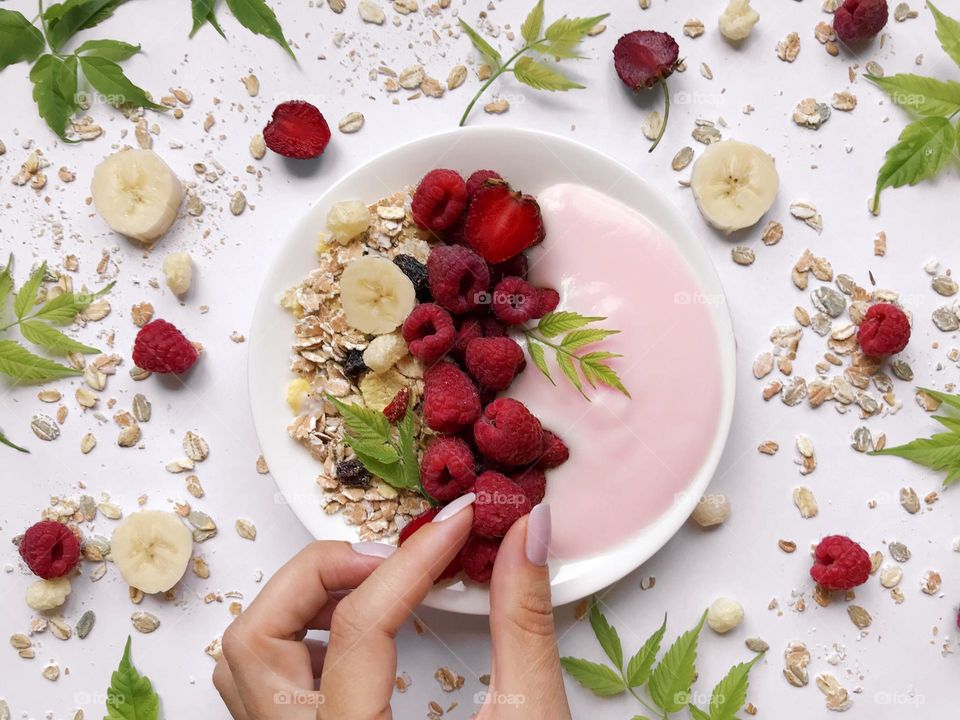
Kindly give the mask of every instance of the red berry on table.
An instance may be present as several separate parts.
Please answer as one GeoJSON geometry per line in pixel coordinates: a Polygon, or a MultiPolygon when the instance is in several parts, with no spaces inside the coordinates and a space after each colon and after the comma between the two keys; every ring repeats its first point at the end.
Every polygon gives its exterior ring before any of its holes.
{"type": "Polygon", "coordinates": [[[400,389],[391,401],[383,410],[384,415],[390,423],[396,423],[403,419],[406,414],[409,405],[410,391],[408,387],[400,389]]]}
{"type": "Polygon", "coordinates": [[[886,26],[889,14],[887,0],[846,0],[843,5],[836,10],[834,16],[834,30],[841,41],[848,43],[872,39],[886,26]]]}
{"type": "Polygon", "coordinates": [[[532,505],[522,488],[507,477],[497,472],[486,471],[476,479],[473,492],[477,495],[474,505],[473,530],[474,534],[489,538],[502,538],[516,521],[531,511],[532,505]]]}
{"type": "Polygon", "coordinates": [[[496,391],[506,390],[512,383],[514,379],[526,366],[525,354],[519,344],[509,337],[476,338],[467,345],[465,357],[465,364],[472,377],[485,389],[496,391]]]}
{"type": "Polygon", "coordinates": [[[305,101],[296,100],[281,103],[274,110],[270,121],[263,130],[264,141],[271,150],[283,156],[296,159],[305,159],[314,158],[323,153],[331,138],[331,131],[324,117],[316,107],[305,101]]]}
{"type": "Polygon", "coordinates": [[[679,47],[673,37],[663,32],[642,30],[626,34],[619,39],[613,51],[616,72],[626,86],[635,91],[652,88],[656,83],[669,77],[678,65],[679,47]]]}
{"type": "Polygon", "coordinates": [[[457,245],[435,247],[430,253],[427,263],[428,280],[430,291],[436,303],[453,313],[458,315],[466,313],[478,307],[486,301],[490,283],[490,275],[487,263],[469,248],[457,245]]]}
{"type": "Polygon", "coordinates": [[[424,376],[424,396],[423,407],[424,419],[428,426],[437,432],[450,433],[458,432],[474,423],[479,416],[481,411],[480,398],[477,388],[468,376],[451,362],[440,362],[427,370],[424,376]]]}
{"type": "Polygon", "coordinates": [[[80,542],[76,535],[62,523],[50,520],[45,520],[35,524],[28,529],[20,540],[19,553],[33,573],[44,579],[51,579],[64,576],[72,570],[79,561],[80,551],[80,542]]]}
{"type": "MultiPolygon", "coordinates": [[[[431,522],[441,509],[440,507],[434,507],[427,510],[415,517],[400,530],[399,537],[399,545],[401,546],[414,534],[420,529],[431,522]]],[[[462,569],[461,556],[459,552],[437,579],[438,582],[444,580],[450,579],[457,575],[462,569]]]]}
{"type": "Polygon", "coordinates": [[[494,462],[509,466],[525,465],[536,461],[540,456],[543,443],[543,433],[541,423],[520,401],[510,398],[499,398],[488,405],[474,424],[474,438],[480,453],[486,458],[494,462]]]}
{"type": "Polygon", "coordinates": [[[472,198],[481,187],[489,180],[502,180],[500,174],[495,171],[489,170],[477,170],[469,176],[466,182],[466,187],[468,198],[472,198]]]}
{"type": "Polygon", "coordinates": [[[489,180],[473,196],[467,212],[464,236],[468,245],[489,263],[503,263],[532,246],[542,241],[545,233],[539,205],[534,197],[514,191],[505,181],[489,180]]]}
{"type": "Polygon", "coordinates": [[[544,469],[551,469],[559,466],[566,462],[569,458],[569,450],[561,438],[551,431],[543,429],[543,442],[540,459],[537,463],[537,467],[544,469]]]}
{"type": "Polygon", "coordinates": [[[506,277],[494,288],[491,298],[492,310],[497,319],[507,325],[513,325],[522,324],[536,317],[540,307],[540,293],[534,286],[518,277],[506,277]]]}
{"type": "Polygon", "coordinates": [[[425,303],[417,306],[405,320],[402,327],[402,333],[411,353],[427,365],[434,364],[453,348],[457,338],[457,332],[452,318],[446,310],[433,303],[425,303]]]}
{"type": "Polygon", "coordinates": [[[858,333],[858,341],[863,352],[868,355],[878,357],[883,357],[895,354],[903,350],[909,342],[911,331],[909,319],[903,311],[895,305],[887,303],[879,303],[870,307],[862,320],[858,333]]]}
{"type": "Polygon", "coordinates": [[[464,573],[472,580],[479,583],[486,583],[490,581],[501,540],[482,537],[474,534],[469,537],[460,555],[464,573]]]}
{"type": "Polygon", "coordinates": [[[173,325],[161,319],[157,319],[143,326],[137,334],[133,351],[133,360],[136,366],[144,370],[157,373],[184,373],[191,369],[199,357],[196,347],[173,325]]]}
{"type": "Polygon", "coordinates": [[[467,189],[463,178],[455,171],[447,169],[436,169],[428,173],[422,178],[412,199],[411,210],[414,220],[420,228],[437,231],[445,230],[455,225],[460,218],[467,204],[467,189]]]}
{"type": "Polygon", "coordinates": [[[471,491],[476,477],[474,456],[466,442],[460,438],[451,436],[432,438],[424,452],[420,466],[421,482],[428,495],[438,502],[447,503],[471,491]]]}
{"type": "Polygon", "coordinates": [[[823,587],[832,590],[848,590],[863,584],[868,578],[872,567],[870,557],[864,548],[846,536],[832,535],[822,539],[816,548],[814,554],[814,564],[810,571],[811,577],[823,587]]]}

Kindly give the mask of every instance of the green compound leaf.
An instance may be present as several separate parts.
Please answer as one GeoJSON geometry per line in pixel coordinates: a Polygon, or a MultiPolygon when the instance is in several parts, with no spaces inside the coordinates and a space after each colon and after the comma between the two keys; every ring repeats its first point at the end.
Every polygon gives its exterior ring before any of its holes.
{"type": "Polygon", "coordinates": [[[72,56],[68,62],[48,54],[40,57],[30,70],[29,78],[33,86],[32,95],[40,115],[49,127],[62,139],[66,140],[65,134],[69,119],[78,107],[76,61],[72,56]]]}
{"type": "Polygon", "coordinates": [[[97,348],[88,346],[73,339],[56,329],[37,320],[25,320],[20,323],[20,330],[24,338],[30,342],[54,354],[63,355],[69,352],[78,352],[84,354],[96,354],[100,352],[97,348]]]}
{"type": "Polygon", "coordinates": [[[526,340],[528,352],[533,363],[552,384],[557,385],[552,377],[546,360],[544,347],[534,341],[531,337],[527,336],[526,340]]]}
{"type": "Polygon", "coordinates": [[[699,635],[706,617],[705,610],[697,625],[692,629],[682,634],[667,651],[652,673],[648,687],[651,698],[657,706],[667,713],[677,712],[687,705],[691,687],[696,673],[695,668],[699,635]]]}
{"type": "Polygon", "coordinates": [[[0,71],[10,65],[26,61],[33,61],[44,51],[45,43],[42,32],[26,19],[20,12],[0,8],[0,71]]]}
{"type": "Polygon", "coordinates": [[[476,49],[489,60],[498,69],[502,64],[502,58],[499,52],[494,48],[475,30],[462,19],[458,19],[460,26],[470,39],[476,49]]]}
{"type": "Polygon", "coordinates": [[[544,20],[544,0],[539,0],[528,15],[521,27],[521,35],[527,43],[532,43],[539,39],[544,20]]]}
{"type": "Polygon", "coordinates": [[[14,340],[0,340],[0,372],[12,378],[29,382],[43,382],[82,374],[79,370],[62,365],[32,353],[14,340]]]}
{"type": "Polygon", "coordinates": [[[727,675],[716,685],[712,693],[710,703],[710,720],[736,720],[736,715],[745,704],[749,685],[749,673],[753,666],[764,656],[762,652],[746,663],[740,663],[731,668],[727,675]]]}
{"type": "Polygon", "coordinates": [[[121,67],[115,62],[106,58],[88,55],[79,57],[80,67],[87,79],[97,92],[101,94],[110,105],[117,107],[127,105],[163,111],[165,107],[152,102],[144,90],[136,85],[126,77],[121,67]]]}
{"type": "Polygon", "coordinates": [[[89,55],[103,58],[117,62],[125,60],[137,54],[141,51],[141,46],[128,43],[122,41],[106,39],[100,40],[90,40],[85,42],[76,50],[76,54],[81,55],[89,55]]]}
{"type": "Polygon", "coordinates": [[[597,316],[591,317],[579,315],[578,313],[565,311],[547,313],[538,323],[537,328],[544,337],[551,338],[570,331],[575,330],[593,322],[604,321],[605,317],[597,316]]]}
{"type": "Polygon", "coordinates": [[[599,609],[597,598],[595,596],[591,602],[589,617],[590,624],[600,645],[616,669],[620,670],[623,666],[623,657],[622,644],[618,633],[599,609]]]}
{"type": "Polygon", "coordinates": [[[157,720],[159,713],[159,697],[153,689],[151,681],[137,671],[130,659],[131,639],[128,637],[124,652],[117,670],[113,672],[110,686],[107,691],[107,699],[106,704],[107,714],[103,720],[157,720]]]}
{"type": "Polygon", "coordinates": [[[944,81],[912,74],[900,74],[882,77],[866,74],[866,78],[885,91],[896,105],[922,116],[951,116],[960,110],[960,83],[953,81],[944,81]]]}
{"type": "Polygon", "coordinates": [[[659,652],[662,639],[666,629],[666,614],[661,625],[646,641],[639,651],[632,657],[628,663],[626,674],[627,685],[632,688],[641,687],[649,680],[651,669],[659,652]]]}
{"type": "Polygon", "coordinates": [[[568,657],[561,657],[561,663],[563,668],[582,686],[599,696],[612,696],[620,694],[626,691],[626,687],[620,675],[610,667],[583,659],[568,657]]]}
{"type": "Polygon", "coordinates": [[[940,117],[928,117],[909,124],[901,133],[898,144],[888,150],[885,161],[878,174],[872,209],[873,214],[879,213],[879,198],[883,189],[914,185],[937,174],[952,155],[956,144],[955,130],[948,119],[940,117]]]}
{"type": "MultiPolygon", "coordinates": [[[[285,37],[281,26],[273,10],[262,0],[226,0],[227,5],[240,24],[252,32],[272,39],[285,49],[292,58],[296,59],[294,54],[285,37]]],[[[212,18],[212,9],[210,15],[212,18]]]]}
{"type": "Polygon", "coordinates": [[[57,53],[78,31],[94,27],[111,16],[116,8],[123,4],[127,0],[67,0],[62,3],[49,6],[44,13],[44,18],[47,28],[47,34],[52,50],[57,53]]]}
{"type": "Polygon", "coordinates": [[[928,0],[927,4],[935,18],[936,28],[936,36],[939,39],[944,50],[959,66],[960,64],[960,21],[945,15],[928,0]]]}
{"type": "Polygon", "coordinates": [[[0,444],[4,445],[10,448],[26,454],[30,454],[30,451],[22,447],[17,445],[11,441],[0,431],[0,444]]]}
{"type": "Polygon", "coordinates": [[[551,91],[567,91],[573,89],[584,89],[584,86],[571,80],[558,71],[545,64],[536,61],[525,55],[514,64],[514,74],[517,80],[535,89],[551,91]]]}
{"type": "Polygon", "coordinates": [[[38,292],[46,272],[47,266],[45,261],[33,271],[27,281],[20,290],[16,293],[14,301],[14,310],[18,319],[22,319],[27,314],[28,310],[35,305],[38,292]]]}
{"type": "Polygon", "coordinates": [[[216,0],[192,0],[192,13],[193,25],[189,37],[193,37],[205,24],[209,23],[224,39],[226,37],[215,16],[216,0]]]}

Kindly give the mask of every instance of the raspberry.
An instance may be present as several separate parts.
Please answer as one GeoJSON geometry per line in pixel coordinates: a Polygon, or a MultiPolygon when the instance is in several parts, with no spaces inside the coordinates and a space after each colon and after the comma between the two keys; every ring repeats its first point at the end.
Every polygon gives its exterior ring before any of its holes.
{"type": "Polygon", "coordinates": [[[810,571],[811,577],[822,586],[830,590],[848,590],[867,582],[871,569],[870,556],[864,548],[849,538],[841,535],[832,535],[822,539],[815,550],[814,563],[810,571]]]}
{"type": "Polygon", "coordinates": [[[496,337],[492,338],[476,338],[468,344],[465,356],[465,364],[472,377],[485,389],[499,391],[507,389],[516,377],[527,366],[523,350],[514,340],[508,337],[496,337]]]}
{"type": "Polygon", "coordinates": [[[449,229],[458,221],[467,204],[467,190],[463,179],[457,172],[447,169],[437,169],[427,173],[421,180],[412,200],[411,210],[414,220],[421,228],[436,231],[449,229]]]}
{"type": "Polygon", "coordinates": [[[80,543],[78,538],[66,525],[50,520],[44,520],[33,525],[27,530],[20,541],[19,550],[21,556],[33,573],[44,579],[51,579],[64,576],[72,570],[79,561],[80,551],[80,543]]]}
{"type": "Polygon", "coordinates": [[[343,485],[349,487],[357,487],[366,488],[371,485],[371,474],[357,458],[344,460],[336,464],[336,476],[338,481],[343,485]]]}
{"type": "Polygon", "coordinates": [[[490,270],[491,280],[492,284],[497,284],[506,277],[511,276],[515,276],[526,280],[529,268],[529,262],[525,254],[521,253],[504,262],[491,265],[490,270]]]}
{"type": "Polygon", "coordinates": [[[482,319],[477,317],[467,316],[462,321],[458,330],[457,339],[455,344],[450,353],[452,355],[462,362],[464,359],[467,347],[472,340],[484,337],[484,324],[482,319]]]}
{"type": "Polygon", "coordinates": [[[507,325],[522,324],[535,317],[539,308],[539,294],[537,289],[529,283],[518,277],[507,277],[497,284],[492,294],[492,307],[494,315],[502,322],[507,325]]]}
{"type": "Polygon", "coordinates": [[[544,471],[538,467],[534,467],[521,472],[510,477],[523,491],[532,506],[539,504],[544,499],[546,488],[546,475],[544,471]]]}
{"type": "Polygon", "coordinates": [[[184,373],[191,369],[199,357],[199,353],[192,343],[173,325],[161,319],[157,319],[143,326],[137,334],[133,351],[133,360],[136,366],[144,370],[157,373],[184,373]]]}
{"type": "Polygon", "coordinates": [[[435,500],[442,503],[449,502],[470,491],[476,478],[474,457],[470,448],[465,441],[457,437],[435,437],[429,443],[422,457],[420,471],[423,488],[435,500]]]}
{"type": "Polygon", "coordinates": [[[623,83],[632,90],[648,89],[672,74],[678,63],[679,47],[673,37],[663,32],[643,30],[626,34],[619,39],[613,51],[616,71],[623,83]]]}
{"type": "Polygon", "coordinates": [[[484,337],[505,337],[507,334],[506,329],[502,323],[496,319],[488,317],[483,319],[482,322],[484,337]]]}
{"type": "Polygon", "coordinates": [[[314,158],[323,153],[331,138],[331,132],[328,125],[320,111],[310,103],[298,100],[280,103],[273,111],[272,118],[263,131],[264,141],[271,150],[286,157],[301,159],[314,158]]]}
{"type": "Polygon", "coordinates": [[[839,39],[847,43],[868,40],[876,36],[885,26],[888,20],[888,6],[886,0],[846,0],[842,6],[835,11],[834,18],[834,29],[839,39]]]}
{"type": "Polygon", "coordinates": [[[405,416],[409,405],[410,393],[408,386],[400,389],[388,405],[383,409],[383,413],[390,423],[397,423],[405,416]]]}
{"type": "Polygon", "coordinates": [[[558,307],[560,299],[559,293],[555,290],[551,288],[542,288],[537,290],[537,308],[536,313],[533,317],[538,319],[549,313],[554,311],[558,307]]]}
{"type": "Polygon", "coordinates": [[[425,421],[430,428],[438,432],[452,433],[460,431],[475,422],[479,416],[481,410],[479,393],[470,378],[454,364],[449,362],[441,362],[428,369],[424,377],[425,384],[423,409],[425,421]]]}
{"type": "Polygon", "coordinates": [[[488,180],[472,198],[467,213],[464,234],[469,246],[490,263],[502,263],[543,240],[544,230],[540,208],[535,198],[515,191],[504,181],[488,180]]]}
{"type": "MultiPolygon", "coordinates": [[[[432,507],[414,518],[402,528],[399,534],[399,545],[403,545],[406,540],[421,528],[431,522],[440,510],[440,507],[432,507]]],[[[462,570],[461,557],[461,552],[457,555],[438,578],[437,581],[449,579],[457,575],[462,570]]]]}
{"type": "Polygon", "coordinates": [[[482,537],[472,534],[468,539],[461,553],[461,560],[464,573],[472,580],[479,583],[488,583],[492,575],[495,561],[500,545],[501,540],[482,537]]]}
{"type": "Polygon", "coordinates": [[[355,384],[357,384],[361,374],[369,369],[366,365],[363,359],[363,351],[355,348],[349,348],[346,352],[344,359],[342,363],[344,375],[355,384]]]}
{"type": "Polygon", "coordinates": [[[463,314],[479,306],[484,300],[490,284],[489,270],[486,263],[470,249],[459,245],[439,246],[433,249],[428,259],[427,268],[430,291],[438,304],[455,314],[463,314]]]}
{"type": "Polygon", "coordinates": [[[883,357],[895,354],[903,350],[909,342],[911,331],[909,320],[904,312],[894,305],[887,303],[880,303],[870,307],[865,315],[858,332],[859,345],[865,354],[877,357],[883,357]]]}
{"type": "Polygon", "coordinates": [[[478,448],[485,457],[495,462],[515,466],[524,465],[534,462],[539,458],[543,442],[543,435],[541,423],[521,402],[510,398],[500,398],[487,405],[482,415],[474,424],[474,437],[478,448]]]}
{"type": "Polygon", "coordinates": [[[414,287],[416,292],[416,297],[419,302],[430,302],[432,299],[427,281],[427,270],[425,265],[412,256],[404,254],[399,254],[393,258],[393,261],[410,280],[414,287]]]}
{"type": "Polygon", "coordinates": [[[474,505],[473,533],[488,538],[499,538],[505,535],[514,522],[531,511],[532,505],[521,487],[505,476],[497,472],[489,471],[480,475],[476,480],[474,487],[476,498],[474,505]]]}
{"type": "Polygon", "coordinates": [[[495,171],[489,170],[477,170],[469,176],[466,182],[466,189],[468,198],[472,198],[481,187],[483,187],[487,180],[502,180],[500,174],[495,171]]]}
{"type": "Polygon", "coordinates": [[[432,365],[449,352],[456,342],[457,333],[453,320],[447,311],[433,303],[425,303],[417,306],[406,319],[402,327],[402,334],[409,347],[411,353],[427,365],[432,365]]]}
{"type": "Polygon", "coordinates": [[[549,430],[543,429],[543,440],[540,458],[536,466],[543,469],[551,469],[559,466],[566,462],[569,458],[569,450],[561,438],[549,430]]]}

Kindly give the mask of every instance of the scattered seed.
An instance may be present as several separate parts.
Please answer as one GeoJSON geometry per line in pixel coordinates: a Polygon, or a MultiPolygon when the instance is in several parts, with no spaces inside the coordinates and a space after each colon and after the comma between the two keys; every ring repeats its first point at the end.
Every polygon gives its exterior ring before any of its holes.
{"type": "Polygon", "coordinates": [[[235,524],[236,531],[240,537],[246,540],[254,541],[257,536],[257,531],[255,525],[247,519],[238,519],[235,524]]]}
{"type": "Polygon", "coordinates": [[[922,582],[921,588],[923,592],[928,595],[936,595],[940,588],[942,581],[941,575],[937,571],[928,570],[924,575],[922,582]]]}
{"type": "Polygon", "coordinates": [[[764,229],[761,238],[764,244],[769,246],[777,244],[783,238],[783,228],[782,224],[776,221],[769,221],[764,229]]]}
{"type": "Polygon", "coordinates": [[[198,434],[192,431],[188,431],[185,435],[183,441],[183,448],[186,455],[189,459],[198,462],[204,461],[209,456],[209,446],[206,440],[198,434]]]}
{"type": "Polygon", "coordinates": [[[250,97],[255,97],[259,94],[260,88],[260,81],[256,75],[251,74],[242,78],[242,82],[247,92],[250,97]]]}
{"type": "Polygon", "coordinates": [[[802,518],[807,519],[814,517],[818,514],[818,507],[816,499],[812,490],[805,486],[800,486],[794,489],[793,497],[794,502],[800,513],[802,518]]]}
{"type": "Polygon", "coordinates": [[[126,427],[122,428],[118,436],[117,443],[120,447],[126,448],[135,446],[143,436],[139,425],[134,424],[126,427]]]}
{"type": "Polygon", "coordinates": [[[901,568],[896,565],[886,565],[881,568],[879,576],[880,583],[884,588],[889,589],[897,586],[901,581],[903,573],[901,568]]]}
{"type": "Polygon", "coordinates": [[[341,119],[338,124],[340,131],[346,134],[349,134],[357,132],[363,127],[365,121],[364,114],[357,112],[350,112],[341,119]]]}
{"type": "Polygon", "coordinates": [[[761,638],[753,637],[745,639],[745,644],[752,652],[759,653],[766,652],[769,648],[769,644],[761,638]]]}
{"type": "Polygon", "coordinates": [[[958,291],[958,284],[950,275],[938,275],[932,279],[932,288],[940,295],[949,297],[955,295],[958,291]]]}
{"type": "Polygon", "coordinates": [[[467,67],[461,64],[458,64],[451,69],[447,79],[447,90],[453,90],[461,86],[465,82],[467,75],[467,67]]]}
{"type": "Polygon", "coordinates": [[[89,635],[92,630],[96,620],[95,613],[91,610],[84,612],[77,624],[76,629],[78,638],[84,639],[89,635]]]}
{"type": "Polygon", "coordinates": [[[688,19],[683,26],[683,30],[684,34],[691,38],[696,38],[704,34],[705,30],[704,23],[698,19],[688,19]]]}
{"type": "Polygon", "coordinates": [[[794,541],[782,539],[778,541],[778,547],[784,552],[790,554],[795,552],[797,546],[794,541]]]}
{"type": "Polygon", "coordinates": [[[742,246],[735,246],[731,252],[732,258],[735,263],[742,266],[748,266],[753,264],[755,260],[755,254],[753,250],[748,247],[742,246]]]}
{"type": "Polygon", "coordinates": [[[895,561],[900,563],[904,563],[910,560],[912,554],[911,553],[907,546],[899,542],[891,542],[888,546],[888,550],[895,561]]]}
{"type": "Polygon", "coordinates": [[[913,488],[906,487],[900,489],[899,494],[900,504],[908,513],[913,514],[917,513],[920,508],[920,503],[918,495],[913,488]]]}
{"type": "Polygon", "coordinates": [[[147,634],[154,632],[160,625],[160,619],[151,613],[142,611],[138,611],[131,615],[131,620],[135,629],[142,633],[147,634]]]}
{"type": "Polygon", "coordinates": [[[758,447],[758,451],[763,454],[770,455],[774,455],[779,450],[779,446],[776,442],[771,440],[762,442],[758,447]]]}
{"type": "Polygon", "coordinates": [[[44,441],[54,441],[60,436],[60,427],[54,419],[44,414],[36,414],[31,421],[30,426],[35,435],[40,439],[44,441]]]}
{"type": "Polygon", "coordinates": [[[688,146],[684,146],[675,156],[672,161],[672,168],[676,171],[681,171],[687,167],[692,161],[694,157],[694,151],[692,147],[688,146]]]}
{"type": "Polygon", "coordinates": [[[258,133],[252,137],[249,146],[249,151],[252,157],[257,160],[262,160],[266,153],[266,147],[263,135],[258,133]]]}
{"type": "Polygon", "coordinates": [[[510,106],[508,101],[505,99],[498,99],[486,104],[484,107],[485,112],[489,114],[502,114],[508,111],[510,106]]]}

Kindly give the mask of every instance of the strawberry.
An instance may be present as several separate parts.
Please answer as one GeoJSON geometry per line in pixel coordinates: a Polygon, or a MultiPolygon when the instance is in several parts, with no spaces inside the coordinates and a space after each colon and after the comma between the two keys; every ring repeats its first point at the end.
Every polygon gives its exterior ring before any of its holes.
{"type": "Polygon", "coordinates": [[[301,159],[314,158],[322,154],[331,138],[331,131],[323,116],[317,108],[308,102],[298,100],[280,103],[274,110],[271,121],[264,127],[263,134],[266,145],[273,151],[286,157],[301,159]]]}
{"type": "Polygon", "coordinates": [[[543,240],[545,235],[540,208],[535,198],[515,191],[505,182],[494,179],[487,181],[476,193],[470,203],[466,218],[464,235],[468,245],[490,263],[502,263],[543,240]]]}

